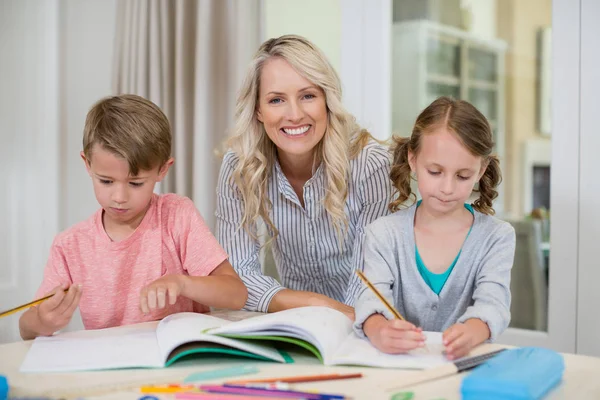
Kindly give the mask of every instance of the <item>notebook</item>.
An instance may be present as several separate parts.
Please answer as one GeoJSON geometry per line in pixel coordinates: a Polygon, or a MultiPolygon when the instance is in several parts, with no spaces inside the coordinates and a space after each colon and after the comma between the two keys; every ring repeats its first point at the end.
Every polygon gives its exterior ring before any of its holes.
{"type": "Polygon", "coordinates": [[[147,323],[97,330],[73,332],[35,339],[21,367],[21,372],[48,372],[94,370],[143,367],[150,368],[166,367],[189,354],[218,354],[285,363],[293,362],[286,352],[278,350],[282,344],[296,346],[315,356],[325,365],[356,365],[389,368],[424,369],[437,366],[448,362],[443,355],[441,333],[425,332],[427,339],[427,349],[419,349],[404,355],[391,355],[380,352],[365,339],[360,338],[353,332],[352,321],[339,311],[324,307],[301,307],[233,322],[206,314],[190,313],[173,314],[156,323],[147,323]]]}

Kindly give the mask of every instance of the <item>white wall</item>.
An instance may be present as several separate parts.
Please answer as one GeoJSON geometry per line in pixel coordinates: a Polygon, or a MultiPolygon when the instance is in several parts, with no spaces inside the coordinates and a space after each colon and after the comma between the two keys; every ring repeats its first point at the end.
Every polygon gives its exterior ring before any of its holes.
{"type": "MultiPolygon", "coordinates": [[[[56,184],[59,157],[57,153],[58,132],[57,113],[57,93],[58,61],[55,51],[57,47],[58,1],[39,2],[34,0],[0,2],[0,137],[0,160],[2,193],[0,200],[0,309],[7,309],[29,300],[33,293],[38,276],[43,267],[53,234],[58,227],[56,211],[60,189],[56,184]]],[[[18,315],[12,315],[0,320],[0,342],[14,340],[18,335],[18,315]]]]}
{"type": "Polygon", "coordinates": [[[65,191],[61,204],[61,229],[65,229],[75,223],[85,219],[99,207],[95,199],[91,183],[79,154],[82,149],[83,128],[86,114],[90,107],[100,98],[111,94],[111,77],[116,17],[116,0],[61,0],[62,18],[61,35],[62,39],[61,48],[62,77],[61,96],[61,118],[64,131],[63,145],[64,156],[61,173],[65,191]]]}
{"type": "MultiPolygon", "coordinates": [[[[88,178],[79,157],[85,113],[95,100],[110,93],[110,83],[114,26],[116,15],[115,0],[0,0],[0,134],[0,159],[2,195],[0,201],[0,311],[30,300],[40,283],[49,248],[56,233],[87,217],[98,207],[88,178]]],[[[0,320],[0,342],[18,340],[18,320],[20,313],[0,320]]],[[[75,325],[81,324],[76,318],[75,325]]]]}
{"type": "Polygon", "coordinates": [[[341,62],[341,0],[263,0],[263,40],[287,34],[295,34],[303,36],[315,43],[326,55],[333,66],[339,74],[341,62]]]}

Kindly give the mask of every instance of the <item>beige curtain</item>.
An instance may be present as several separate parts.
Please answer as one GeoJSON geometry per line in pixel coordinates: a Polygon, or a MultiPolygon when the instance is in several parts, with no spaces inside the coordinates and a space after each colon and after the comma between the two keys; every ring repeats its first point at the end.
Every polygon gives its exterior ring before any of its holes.
{"type": "Polygon", "coordinates": [[[259,0],[117,0],[117,15],[113,80],[113,92],[118,93],[134,93],[149,99],[161,107],[170,120],[173,130],[173,154],[176,163],[161,187],[161,192],[174,192],[192,198],[210,227],[214,229],[215,190],[220,160],[215,154],[232,124],[236,96],[250,59],[260,44],[260,19],[259,0]]]}

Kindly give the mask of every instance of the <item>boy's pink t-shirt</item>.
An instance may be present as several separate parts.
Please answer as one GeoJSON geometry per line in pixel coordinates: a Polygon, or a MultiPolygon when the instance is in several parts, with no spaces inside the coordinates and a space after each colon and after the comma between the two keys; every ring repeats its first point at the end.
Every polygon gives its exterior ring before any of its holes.
{"type": "Polygon", "coordinates": [[[149,209],[138,227],[130,237],[114,243],[105,232],[102,221],[102,208],[87,220],[77,224],[58,235],[54,240],[42,283],[36,294],[37,299],[62,283],[81,284],[83,289],[79,307],[85,329],[98,329],[160,319],[170,314],[187,311],[207,312],[209,308],[180,296],[174,305],[168,305],[163,309],[145,315],[141,312],[139,298],[141,289],[158,278],[170,274],[183,274],[195,276],[207,276],[219,265],[227,259],[227,255],[210,231],[191,200],[174,194],[154,195],[149,209]]]}

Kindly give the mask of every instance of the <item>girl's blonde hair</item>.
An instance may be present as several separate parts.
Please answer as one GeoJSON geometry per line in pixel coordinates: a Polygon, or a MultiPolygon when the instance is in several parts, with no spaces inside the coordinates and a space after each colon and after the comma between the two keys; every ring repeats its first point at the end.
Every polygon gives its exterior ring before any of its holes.
{"type": "Polygon", "coordinates": [[[436,128],[442,126],[455,134],[466,148],[474,155],[482,157],[483,164],[486,168],[479,182],[479,197],[473,204],[473,208],[485,214],[493,215],[495,212],[492,206],[494,199],[498,196],[497,187],[501,181],[501,172],[498,158],[492,154],[494,145],[491,127],[486,119],[474,106],[467,102],[446,97],[440,97],[431,104],[418,116],[410,138],[402,137],[394,137],[393,152],[393,160],[390,177],[398,193],[397,199],[390,204],[390,210],[393,212],[398,210],[404,202],[410,198],[417,200],[411,188],[411,172],[409,164],[409,153],[418,154],[420,147],[422,135],[430,132],[436,128]]]}
{"type": "Polygon", "coordinates": [[[368,132],[360,128],[351,114],[346,111],[342,104],[342,91],[339,77],[323,53],[307,39],[294,35],[287,35],[270,39],[261,45],[250,64],[237,99],[233,135],[228,142],[228,146],[237,156],[239,161],[232,174],[233,181],[239,189],[243,200],[244,210],[241,224],[252,237],[257,237],[256,222],[260,216],[271,231],[274,238],[279,234],[269,215],[273,205],[267,197],[267,183],[276,158],[276,147],[266,134],[263,124],[257,119],[258,101],[262,68],[268,59],[275,57],[285,60],[302,76],[322,89],[325,95],[328,119],[325,135],[316,147],[314,164],[323,163],[327,191],[324,201],[324,206],[334,225],[340,239],[344,236],[348,223],[344,210],[345,202],[348,194],[349,160],[355,157],[372,137],[368,132]]]}

